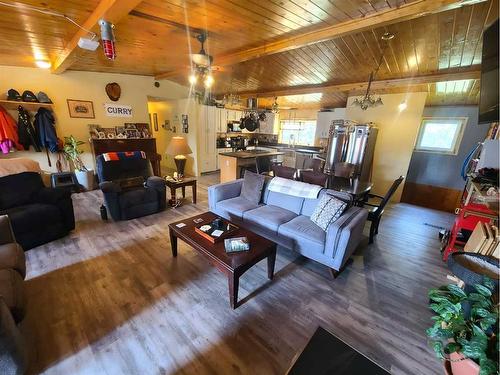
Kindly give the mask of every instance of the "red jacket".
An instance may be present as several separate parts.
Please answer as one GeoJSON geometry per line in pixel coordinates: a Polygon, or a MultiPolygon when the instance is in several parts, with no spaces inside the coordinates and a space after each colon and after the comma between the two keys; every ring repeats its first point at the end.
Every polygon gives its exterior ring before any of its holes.
{"type": "Polygon", "coordinates": [[[4,108],[0,106],[0,149],[4,154],[8,153],[14,146],[18,150],[23,150],[23,146],[19,143],[19,139],[17,129],[17,125],[15,121],[4,108]]]}

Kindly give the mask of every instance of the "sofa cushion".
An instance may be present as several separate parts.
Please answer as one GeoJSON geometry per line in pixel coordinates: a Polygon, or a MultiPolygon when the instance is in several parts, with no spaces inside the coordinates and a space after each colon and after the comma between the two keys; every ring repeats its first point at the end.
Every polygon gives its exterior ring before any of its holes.
{"type": "Polygon", "coordinates": [[[256,205],[261,201],[262,191],[264,184],[265,176],[258,174],[252,172],[246,169],[244,176],[243,183],[241,190],[240,197],[243,198],[256,205]]]}
{"type": "Polygon", "coordinates": [[[120,193],[120,204],[123,209],[134,206],[141,205],[146,203],[157,202],[158,198],[158,194],[156,190],[151,188],[146,188],[140,187],[142,188],[128,190],[120,193]]]}
{"type": "Polygon", "coordinates": [[[253,203],[242,197],[233,198],[218,202],[216,205],[217,210],[222,210],[227,212],[231,215],[233,215],[239,218],[243,218],[243,212],[254,209],[258,207],[258,204],[253,203]]]}
{"type": "Polygon", "coordinates": [[[51,223],[62,223],[61,213],[57,206],[48,204],[37,203],[9,208],[1,213],[9,216],[16,238],[20,234],[35,231],[41,228],[45,228],[51,223]]]}
{"type": "Polygon", "coordinates": [[[0,361],[0,373],[7,375],[27,374],[28,360],[28,351],[23,338],[23,335],[17,326],[3,298],[0,297],[0,346],[1,350],[0,361]]]}
{"type": "Polygon", "coordinates": [[[265,203],[269,205],[279,206],[289,211],[291,211],[298,215],[300,213],[304,200],[304,198],[289,195],[282,193],[271,191],[269,191],[265,203]]]}
{"type": "Polygon", "coordinates": [[[326,234],[324,230],[311,221],[308,216],[300,215],[279,227],[278,232],[279,235],[287,238],[293,239],[295,243],[294,248],[301,251],[311,251],[323,253],[326,234]]]}
{"type": "Polygon", "coordinates": [[[342,214],[346,210],[347,204],[339,199],[329,194],[326,194],[321,197],[319,202],[317,206],[311,216],[311,221],[313,222],[325,231],[331,223],[336,221],[342,214]]]}
{"type": "Polygon", "coordinates": [[[26,274],[26,270],[25,255],[23,250],[18,243],[8,243],[0,246],[0,269],[8,269],[10,268],[16,270],[24,279],[26,274]]]}
{"type": "Polygon", "coordinates": [[[279,226],[291,220],[297,216],[295,213],[283,208],[272,205],[266,205],[244,212],[243,217],[244,221],[248,221],[266,228],[276,233],[278,230],[279,226]]]}
{"type": "Polygon", "coordinates": [[[23,280],[19,273],[11,269],[2,269],[0,272],[0,296],[2,296],[13,317],[16,322],[20,322],[24,318],[26,305],[23,280]]]}

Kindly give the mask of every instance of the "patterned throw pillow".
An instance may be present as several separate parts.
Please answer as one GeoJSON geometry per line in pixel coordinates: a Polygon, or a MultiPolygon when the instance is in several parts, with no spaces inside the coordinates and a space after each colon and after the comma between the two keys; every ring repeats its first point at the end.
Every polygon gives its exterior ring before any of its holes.
{"type": "Polygon", "coordinates": [[[321,198],[310,218],[313,222],[325,231],[326,231],[329,225],[337,220],[343,213],[347,207],[346,203],[328,194],[324,194],[321,198]]]}

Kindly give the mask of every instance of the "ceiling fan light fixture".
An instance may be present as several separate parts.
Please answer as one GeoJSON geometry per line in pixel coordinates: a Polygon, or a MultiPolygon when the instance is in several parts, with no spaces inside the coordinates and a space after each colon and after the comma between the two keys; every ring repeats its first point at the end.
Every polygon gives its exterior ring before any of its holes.
{"type": "Polygon", "coordinates": [[[213,84],[214,83],[214,79],[211,74],[206,75],[206,76],[204,80],[204,84],[206,88],[210,88],[213,84]]]}
{"type": "Polygon", "coordinates": [[[189,82],[191,85],[195,85],[197,82],[197,75],[194,73],[192,73],[189,77],[189,82]]]}
{"type": "Polygon", "coordinates": [[[387,41],[392,40],[395,36],[395,34],[390,32],[387,32],[383,34],[381,38],[382,40],[387,41]]]}

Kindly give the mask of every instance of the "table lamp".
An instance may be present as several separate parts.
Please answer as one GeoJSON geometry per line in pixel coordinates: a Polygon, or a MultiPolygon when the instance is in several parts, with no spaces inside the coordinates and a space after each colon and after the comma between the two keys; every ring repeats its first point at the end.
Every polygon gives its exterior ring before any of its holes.
{"type": "Polygon", "coordinates": [[[186,155],[193,153],[187,142],[185,138],[180,136],[174,136],[171,140],[165,151],[167,155],[173,156],[177,169],[177,173],[179,177],[183,177],[186,161],[186,155]]]}

